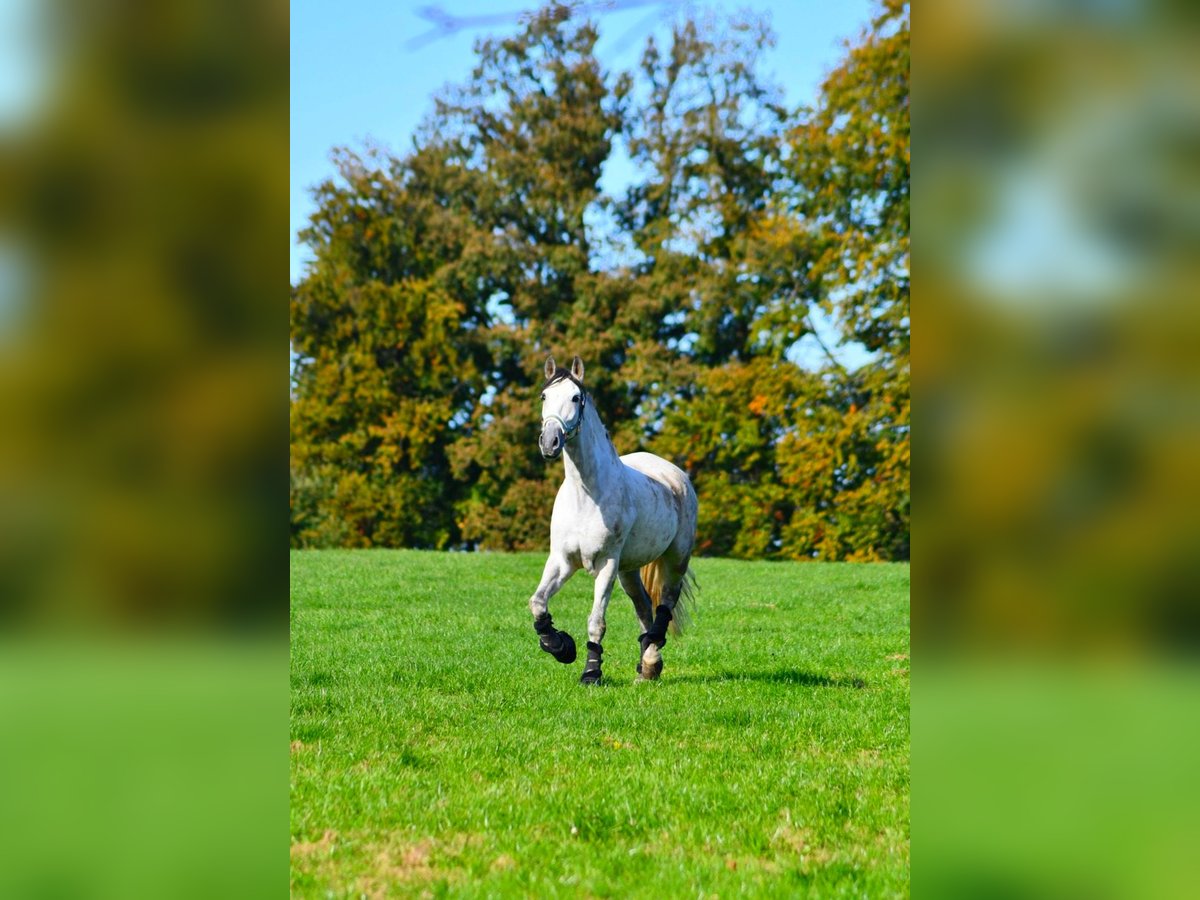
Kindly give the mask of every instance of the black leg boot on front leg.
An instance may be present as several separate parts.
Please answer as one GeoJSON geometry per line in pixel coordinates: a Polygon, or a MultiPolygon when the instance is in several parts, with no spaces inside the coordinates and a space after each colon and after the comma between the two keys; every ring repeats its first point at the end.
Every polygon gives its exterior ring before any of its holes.
{"type": "Polygon", "coordinates": [[[536,617],[534,621],[534,627],[539,636],[539,643],[542,650],[550,654],[558,661],[565,664],[573,663],[577,656],[576,646],[572,637],[564,631],[553,628],[551,615],[547,612],[536,617]]]}
{"type": "Polygon", "coordinates": [[[588,640],[587,645],[587,660],[580,680],[583,685],[594,685],[601,683],[601,666],[602,648],[600,644],[588,640]]]}
{"type": "Polygon", "coordinates": [[[652,680],[658,679],[662,672],[663,664],[660,651],[665,645],[667,628],[672,617],[671,610],[661,604],[657,609],[654,622],[650,630],[639,637],[641,654],[637,668],[637,673],[641,679],[652,680]]]}

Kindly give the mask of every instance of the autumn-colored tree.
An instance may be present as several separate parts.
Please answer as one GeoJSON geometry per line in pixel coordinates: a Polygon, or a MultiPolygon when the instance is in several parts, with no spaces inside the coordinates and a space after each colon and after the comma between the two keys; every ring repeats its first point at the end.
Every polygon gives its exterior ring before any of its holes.
{"type": "Polygon", "coordinates": [[[723,317],[720,338],[696,387],[665,420],[651,447],[687,468],[696,484],[702,512],[701,550],[722,555],[808,559],[906,559],[909,551],[909,235],[908,5],[889,2],[843,63],[826,78],[817,107],[798,111],[777,152],[781,172],[736,228],[725,225],[724,256],[715,267],[734,303],[715,304],[723,317]],[[827,350],[828,364],[817,372],[803,372],[785,360],[788,349],[811,331],[814,309],[840,324],[842,340],[856,342],[873,354],[869,363],[850,372],[827,350]]]}
{"type": "Polygon", "coordinates": [[[621,453],[650,448],[687,467],[701,497],[701,552],[757,557],[890,558],[907,555],[907,7],[890,6],[828,80],[817,108],[790,113],[757,73],[758,56],[770,37],[756,20],[679,24],[667,48],[650,42],[635,73],[607,73],[595,55],[596,28],[551,3],[511,37],[478,44],[478,65],[467,83],[442,95],[409,156],[339,154],[339,177],[317,190],[318,210],[305,234],[315,259],[293,294],[293,543],[520,548],[542,547],[559,469],[545,466],[534,446],[538,374],[546,353],[579,354],[588,362],[588,386],[621,453]],[[819,308],[874,355],[864,369],[807,372],[786,359],[794,343],[812,331],[812,309],[819,308]],[[637,173],[616,197],[601,190],[602,172],[623,146],[637,173]]]}
{"type": "Polygon", "coordinates": [[[789,555],[842,559],[907,559],[909,554],[910,490],[910,247],[909,4],[886,0],[871,28],[825,80],[819,105],[789,134],[789,169],[797,189],[796,213],[814,228],[821,254],[810,271],[816,301],[841,323],[844,339],[856,341],[874,354],[874,360],[851,374],[835,364],[826,373],[827,392],[812,426],[790,435],[779,444],[781,474],[798,501],[798,514],[790,524],[785,540],[789,555]]]}

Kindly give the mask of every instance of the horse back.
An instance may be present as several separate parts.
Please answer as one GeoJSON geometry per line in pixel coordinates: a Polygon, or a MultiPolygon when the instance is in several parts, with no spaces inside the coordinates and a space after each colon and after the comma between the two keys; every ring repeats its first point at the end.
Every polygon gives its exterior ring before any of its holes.
{"type": "Polygon", "coordinates": [[[687,474],[670,462],[656,455],[645,452],[636,452],[620,457],[622,463],[668,489],[674,498],[685,501],[690,497],[694,499],[694,492],[687,474]]]}
{"type": "Polygon", "coordinates": [[[651,488],[660,491],[664,490],[670,506],[674,512],[676,531],[694,531],[697,511],[697,499],[689,478],[686,473],[670,462],[651,453],[639,452],[621,457],[621,461],[629,468],[645,478],[651,488]]]}

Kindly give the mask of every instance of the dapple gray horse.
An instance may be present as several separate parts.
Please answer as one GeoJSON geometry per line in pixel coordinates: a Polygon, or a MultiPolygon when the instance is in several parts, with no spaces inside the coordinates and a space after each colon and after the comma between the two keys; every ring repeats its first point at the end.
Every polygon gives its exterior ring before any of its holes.
{"type": "Polygon", "coordinates": [[[657,679],[664,668],[661,653],[669,626],[676,635],[687,618],[683,600],[690,596],[693,584],[688,569],[696,534],[698,500],[687,475],[675,465],[653,454],[638,452],[619,457],[584,387],[584,365],[576,355],[569,370],[558,368],[551,356],[546,362],[542,395],[542,429],[538,446],[546,459],[564,458],[565,477],[554,503],[550,532],[550,551],[540,583],[529,602],[541,648],[563,664],[576,659],[576,644],[569,634],[553,627],[548,601],[579,568],[585,569],[595,578],[594,599],[588,623],[587,661],[580,679],[583,684],[600,684],[607,606],[617,580],[631,599],[642,628],[638,678],[657,679]]]}

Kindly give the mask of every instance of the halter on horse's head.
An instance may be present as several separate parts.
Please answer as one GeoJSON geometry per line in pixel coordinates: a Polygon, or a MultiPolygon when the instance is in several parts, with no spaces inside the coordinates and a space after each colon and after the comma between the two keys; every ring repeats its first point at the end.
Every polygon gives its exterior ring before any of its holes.
{"type": "Polygon", "coordinates": [[[555,459],[561,454],[566,444],[578,434],[582,423],[587,396],[583,386],[584,365],[578,355],[573,359],[570,370],[558,368],[552,356],[547,358],[545,366],[545,381],[542,386],[542,428],[539,444],[543,456],[548,459],[555,459]]]}

